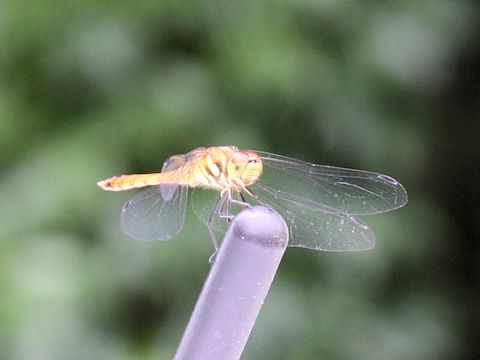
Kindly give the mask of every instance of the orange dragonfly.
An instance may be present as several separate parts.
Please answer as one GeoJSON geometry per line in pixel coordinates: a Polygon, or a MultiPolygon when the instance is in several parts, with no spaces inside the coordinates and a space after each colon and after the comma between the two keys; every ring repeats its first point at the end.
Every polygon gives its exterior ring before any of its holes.
{"type": "Polygon", "coordinates": [[[201,192],[194,190],[194,210],[199,218],[206,223],[217,250],[216,232],[224,232],[230,221],[241,208],[253,204],[264,204],[277,210],[286,221],[290,232],[289,246],[326,251],[350,251],[371,249],[375,244],[375,237],[368,225],[357,216],[381,213],[405,206],[408,198],[404,188],[396,179],[379,173],[312,164],[283,156],[259,151],[241,150],[234,146],[198,148],[184,155],[175,155],[166,160],[160,173],[115,176],[97,183],[103,190],[118,191],[147,187],[124,204],[121,215],[121,226],[125,234],[139,240],[168,240],[179,233],[184,223],[188,188],[208,190],[201,192]],[[202,192],[206,194],[206,198],[202,198],[202,192]]]}

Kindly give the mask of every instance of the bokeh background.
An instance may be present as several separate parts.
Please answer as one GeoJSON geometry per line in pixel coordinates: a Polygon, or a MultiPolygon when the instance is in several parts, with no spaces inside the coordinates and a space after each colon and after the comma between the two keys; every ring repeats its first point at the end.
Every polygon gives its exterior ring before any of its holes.
{"type": "Polygon", "coordinates": [[[207,274],[212,246],[207,230],[189,209],[184,231],[173,241],[141,243],[122,235],[119,225],[120,208],[133,193],[105,193],[95,186],[96,181],[120,173],[157,172],[166,157],[201,146],[230,145],[273,152],[317,163],[372,170],[392,175],[403,183],[411,196],[407,207],[394,212],[366,218],[377,236],[377,248],[365,253],[335,254],[289,248],[242,359],[342,359],[475,359],[479,320],[480,156],[480,48],[478,3],[473,1],[337,1],[329,0],[237,1],[102,1],[1,1],[0,26],[0,359],[171,359],[207,274]]]}

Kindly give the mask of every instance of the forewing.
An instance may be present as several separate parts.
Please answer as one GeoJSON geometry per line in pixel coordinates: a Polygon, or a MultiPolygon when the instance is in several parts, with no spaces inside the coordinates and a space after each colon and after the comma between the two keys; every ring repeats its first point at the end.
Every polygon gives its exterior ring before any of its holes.
{"type": "Polygon", "coordinates": [[[181,186],[171,187],[161,189],[169,196],[163,197],[160,186],[153,186],[141,191],[123,205],[121,216],[121,226],[124,233],[132,238],[145,241],[158,240],[167,240],[179,233],[183,226],[185,218],[187,191],[187,187],[181,186]]]}
{"type": "Polygon", "coordinates": [[[271,188],[293,196],[300,199],[308,199],[332,209],[351,215],[366,215],[389,211],[400,207],[406,204],[408,197],[404,187],[396,180],[388,176],[379,173],[312,164],[278,155],[257,151],[262,159],[264,170],[259,182],[271,188]]]}
{"type": "Polygon", "coordinates": [[[280,213],[287,223],[290,233],[289,246],[306,248],[325,251],[350,251],[367,250],[375,247],[375,235],[362,220],[354,216],[343,213],[319,203],[271,188],[261,183],[257,183],[249,188],[262,203],[270,206],[280,213]]]}
{"type": "MultiPolygon", "coordinates": [[[[186,160],[186,155],[173,155],[167,159],[164,163],[162,167],[162,172],[170,171],[181,167],[185,164],[186,160]]],[[[162,194],[164,200],[169,201],[174,195],[177,190],[178,185],[174,184],[164,184],[160,186],[160,190],[162,194]]]]}

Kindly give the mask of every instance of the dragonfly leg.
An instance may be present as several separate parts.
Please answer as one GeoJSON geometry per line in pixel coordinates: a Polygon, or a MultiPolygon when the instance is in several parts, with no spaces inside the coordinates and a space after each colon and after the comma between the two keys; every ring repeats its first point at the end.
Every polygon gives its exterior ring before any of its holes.
{"type": "Polygon", "coordinates": [[[243,194],[243,193],[240,192],[239,194],[241,199],[244,203],[248,203],[247,202],[243,194]]]}
{"type": "Polygon", "coordinates": [[[252,206],[248,203],[240,192],[236,193],[242,199],[240,200],[234,198],[231,191],[229,191],[222,194],[217,200],[211,211],[207,222],[207,226],[209,230],[212,239],[214,243],[215,251],[209,259],[209,263],[213,263],[219,246],[215,233],[213,229],[213,223],[215,216],[217,216],[223,219],[226,219],[228,224],[230,224],[235,216],[231,211],[231,205],[233,204],[238,205],[244,207],[248,207],[252,206]]]}
{"type": "Polygon", "coordinates": [[[216,214],[217,213],[222,209],[227,199],[226,195],[221,195],[223,196],[218,197],[209,215],[209,217],[207,223],[207,227],[209,231],[212,241],[213,241],[215,250],[213,254],[211,255],[209,259],[209,263],[213,263],[219,246],[218,247],[218,242],[215,233],[213,229],[213,221],[216,214]]]}
{"type": "Polygon", "coordinates": [[[229,226],[235,216],[232,214],[231,209],[232,202],[231,199],[232,197],[230,192],[229,191],[228,198],[229,199],[226,203],[227,207],[227,212],[225,216],[223,217],[227,219],[227,224],[228,222],[229,226]]]}
{"type": "MultiPolygon", "coordinates": [[[[245,192],[261,204],[264,205],[268,206],[265,202],[260,199],[257,195],[250,190],[246,188],[245,187],[245,192]]],[[[242,199],[244,199],[243,195],[241,193],[242,199]]]]}
{"type": "Polygon", "coordinates": [[[241,200],[234,199],[234,198],[231,193],[228,193],[228,196],[229,202],[243,207],[250,207],[251,205],[247,202],[246,201],[242,193],[240,192],[238,192],[239,196],[240,196],[241,200]]]}
{"type": "Polygon", "coordinates": [[[234,215],[230,214],[221,214],[220,213],[219,218],[226,219],[229,224],[233,219],[234,217],[234,215]]]}
{"type": "Polygon", "coordinates": [[[234,198],[231,192],[229,192],[225,194],[226,198],[227,201],[225,202],[224,206],[220,211],[219,217],[227,220],[227,223],[230,224],[235,216],[236,215],[232,214],[231,207],[232,204],[238,205],[244,207],[250,207],[250,203],[249,205],[245,200],[245,199],[241,193],[234,193],[237,194],[243,200],[241,201],[234,198]]]}
{"type": "Polygon", "coordinates": [[[217,250],[215,250],[211,256],[210,255],[208,262],[209,260],[209,264],[213,264],[215,260],[217,252],[217,250]]]}

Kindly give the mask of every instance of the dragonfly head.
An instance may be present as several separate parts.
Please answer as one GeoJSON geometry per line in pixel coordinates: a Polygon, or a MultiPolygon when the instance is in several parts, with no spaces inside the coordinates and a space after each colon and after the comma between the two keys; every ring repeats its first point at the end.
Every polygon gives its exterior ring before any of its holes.
{"type": "Polygon", "coordinates": [[[227,169],[229,178],[235,182],[240,182],[242,186],[247,186],[251,185],[256,182],[262,173],[262,161],[259,155],[252,151],[242,150],[234,153],[228,163],[227,169]]]}

